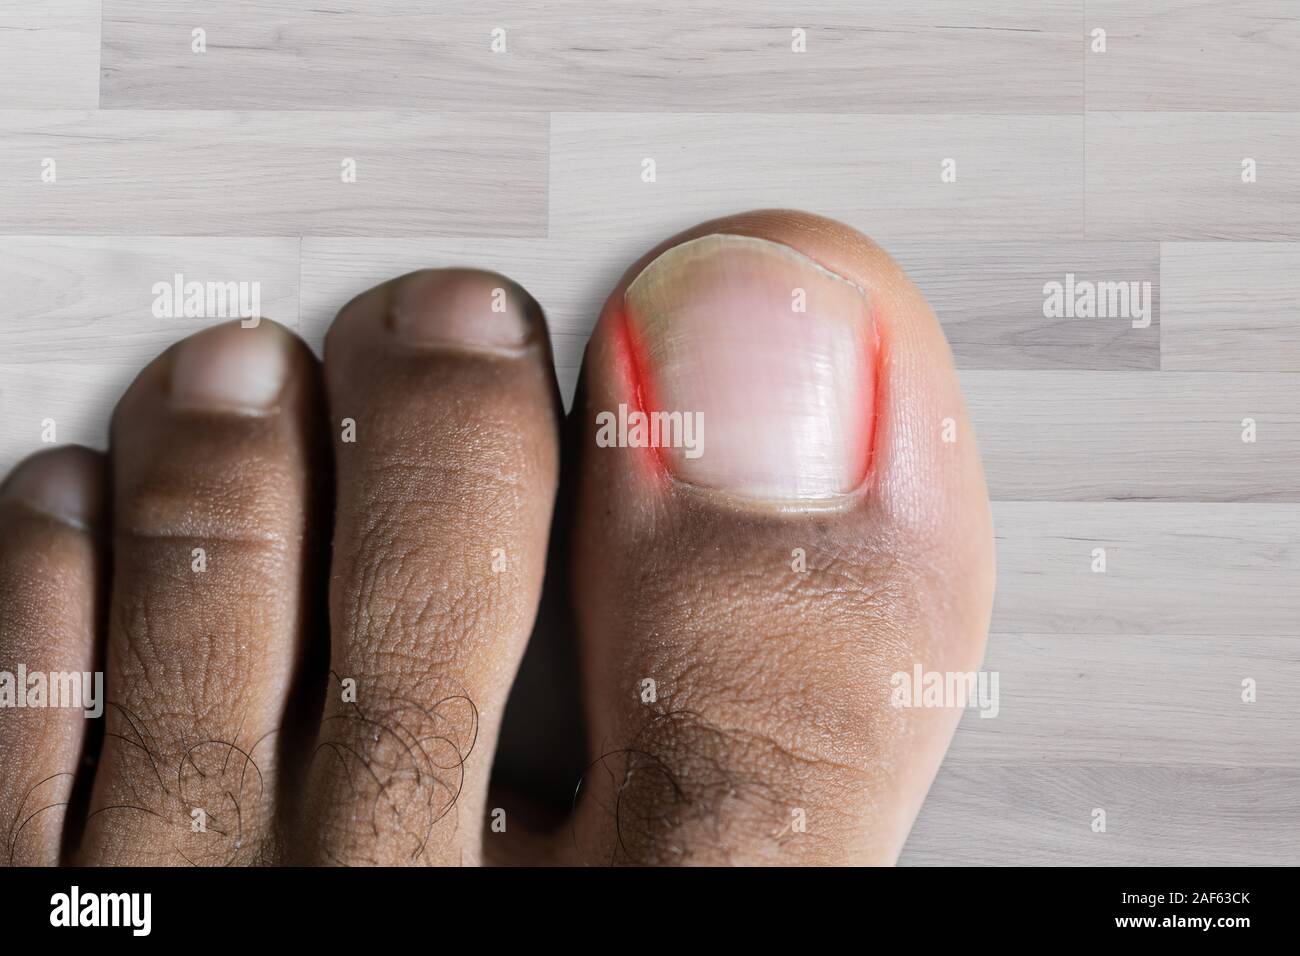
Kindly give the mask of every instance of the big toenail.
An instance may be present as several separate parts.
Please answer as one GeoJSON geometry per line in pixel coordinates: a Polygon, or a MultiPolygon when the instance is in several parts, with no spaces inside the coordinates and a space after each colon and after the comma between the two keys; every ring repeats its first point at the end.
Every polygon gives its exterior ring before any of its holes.
{"type": "Polygon", "coordinates": [[[492,348],[518,348],[528,341],[537,307],[531,297],[516,284],[494,273],[457,269],[420,271],[404,278],[394,291],[391,323],[398,337],[409,344],[435,346],[440,344],[492,348]]]}
{"type": "Polygon", "coordinates": [[[21,501],[30,508],[79,528],[91,528],[98,524],[102,511],[103,490],[93,468],[79,466],[59,452],[42,454],[29,459],[13,472],[0,488],[0,496],[21,501]]]}
{"type": "Polygon", "coordinates": [[[260,322],[254,327],[245,327],[240,323],[232,323],[204,331],[185,340],[178,346],[171,371],[171,397],[177,405],[204,409],[249,412],[264,412],[274,408],[283,389],[288,370],[289,337],[269,322],[260,322]]]}
{"type": "Polygon", "coordinates": [[[876,343],[866,292],[790,247],[757,238],[733,235],[709,235],[672,247],[650,263],[627,288],[625,300],[629,345],[640,382],[641,411],[653,421],[657,412],[695,422],[707,440],[692,448],[684,442],[662,440],[659,454],[678,480],[761,500],[829,499],[859,487],[866,472],[873,425],[876,343]]]}

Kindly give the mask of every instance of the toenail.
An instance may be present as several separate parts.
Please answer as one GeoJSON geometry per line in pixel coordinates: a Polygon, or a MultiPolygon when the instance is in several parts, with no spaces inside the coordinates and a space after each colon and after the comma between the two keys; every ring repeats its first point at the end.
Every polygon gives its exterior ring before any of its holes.
{"type": "Polygon", "coordinates": [[[37,455],[23,462],[0,487],[0,497],[21,501],[30,508],[81,529],[91,528],[98,524],[102,513],[103,491],[99,471],[77,460],[64,450],[37,455]]]}
{"type": "Polygon", "coordinates": [[[648,265],[625,292],[627,331],[645,414],[653,421],[656,412],[692,417],[709,440],[695,449],[661,439],[660,457],[677,479],[747,497],[775,500],[826,499],[857,489],[866,472],[873,422],[876,344],[865,291],[788,246],[756,238],[733,235],[707,235],[670,248],[648,265]]]}
{"type": "Polygon", "coordinates": [[[228,323],[194,335],[179,344],[171,371],[171,395],[176,404],[195,408],[249,412],[265,412],[273,409],[282,391],[288,371],[288,337],[271,322],[260,322],[256,327],[245,327],[239,323],[228,323]]]}
{"type": "Polygon", "coordinates": [[[526,344],[540,310],[531,296],[515,283],[497,274],[463,269],[424,270],[404,278],[395,289],[391,319],[393,328],[401,340],[414,345],[453,345],[489,348],[517,348],[526,344]]]}

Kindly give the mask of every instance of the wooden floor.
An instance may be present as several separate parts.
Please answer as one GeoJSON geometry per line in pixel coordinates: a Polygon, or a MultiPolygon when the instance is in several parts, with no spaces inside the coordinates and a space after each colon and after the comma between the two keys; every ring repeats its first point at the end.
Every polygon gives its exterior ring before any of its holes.
{"type": "Polygon", "coordinates": [[[319,344],[336,308],[373,282],[416,267],[466,263],[505,271],[528,286],[548,311],[566,395],[600,302],[625,264],[659,239],[702,218],[759,206],[791,205],[842,218],[890,247],[928,295],[951,338],[984,453],[998,534],[998,591],[987,668],[1001,672],[999,717],[967,716],[903,856],[909,864],[1300,863],[1300,13],[1296,0],[1082,0],[729,2],[318,0],[0,0],[0,468],[39,448],[43,419],[56,419],[58,440],[103,446],[108,412],[137,369],[162,347],[207,320],[154,318],[154,283],[187,280],[260,282],[262,311],[319,344]],[[1044,317],[1045,283],[1075,281],[1150,283],[1150,321],[1044,317]],[[1106,573],[1090,570],[1094,547],[1107,549],[1106,573]],[[1106,833],[1093,832],[1094,809],[1106,811],[1106,833]],[[1244,680],[1257,684],[1256,702],[1241,701],[1244,680]]]}

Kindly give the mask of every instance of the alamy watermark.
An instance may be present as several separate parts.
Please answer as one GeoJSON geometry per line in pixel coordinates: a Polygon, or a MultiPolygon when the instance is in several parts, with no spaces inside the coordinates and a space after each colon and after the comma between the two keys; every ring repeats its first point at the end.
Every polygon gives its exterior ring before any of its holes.
{"type": "Polygon", "coordinates": [[[1044,302],[1042,311],[1045,318],[1130,318],[1132,327],[1142,329],[1149,327],[1152,319],[1152,294],[1150,281],[1104,281],[1078,280],[1073,272],[1065,274],[1065,281],[1049,281],[1043,285],[1044,302]]]}
{"type": "Polygon", "coordinates": [[[151,291],[154,296],[152,311],[155,318],[239,318],[244,327],[255,327],[260,321],[261,310],[260,281],[201,282],[185,280],[184,274],[176,273],[171,282],[160,281],[154,284],[151,291]]]}
{"type": "Polygon", "coordinates": [[[112,893],[82,892],[79,886],[73,885],[67,893],[56,893],[50,897],[51,911],[49,920],[52,927],[130,927],[134,936],[148,936],[151,931],[151,892],[112,893]]]}
{"type": "Polygon", "coordinates": [[[25,665],[20,664],[17,672],[0,671],[0,708],[64,708],[84,710],[86,719],[94,719],[102,716],[104,705],[103,687],[104,679],[103,672],[58,672],[28,671],[25,665]]]}
{"type": "Polygon", "coordinates": [[[982,718],[996,717],[999,711],[999,672],[953,672],[925,671],[918,662],[911,673],[899,671],[891,675],[891,703],[894,707],[957,708],[976,707],[982,718]]]}
{"type": "Polygon", "coordinates": [[[619,404],[617,412],[601,411],[596,416],[596,443],[598,447],[670,448],[682,448],[687,459],[697,459],[703,454],[704,442],[703,412],[659,411],[648,413],[638,410],[629,410],[627,404],[619,404]]]}

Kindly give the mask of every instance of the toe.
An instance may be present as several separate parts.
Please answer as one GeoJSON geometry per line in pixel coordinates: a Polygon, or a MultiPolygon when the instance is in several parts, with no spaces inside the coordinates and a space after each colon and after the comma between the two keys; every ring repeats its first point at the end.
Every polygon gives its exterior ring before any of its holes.
{"type": "Polygon", "coordinates": [[[102,680],[95,682],[95,638],[102,577],[97,549],[106,481],[103,456],[83,448],[67,447],[40,453],[21,463],[0,488],[0,768],[0,821],[5,837],[2,859],[9,865],[50,865],[59,861],[89,723],[102,713],[102,680]]]}
{"type": "Polygon", "coordinates": [[[609,299],[589,348],[575,414],[583,419],[575,566],[595,764],[584,777],[578,828],[583,858],[642,861],[789,861],[888,862],[895,858],[947,746],[958,711],[897,709],[891,700],[891,677],[920,663],[927,671],[960,672],[978,668],[992,600],[992,536],[982,474],[946,341],[924,299],[888,256],[869,240],[839,224],[796,213],[768,212],[708,223],[662,245],[634,267],[609,299]]]}
{"type": "Polygon", "coordinates": [[[303,651],[309,602],[305,578],[310,563],[314,489],[322,474],[322,442],[313,436],[322,418],[318,367],[306,347],[283,328],[263,320],[250,328],[236,322],[205,330],[175,345],[141,373],[115,410],[112,427],[113,573],[107,654],[108,705],[104,745],[86,824],[82,855],[90,863],[196,864],[267,861],[278,857],[276,823],[282,724],[303,651]]]}
{"type": "Polygon", "coordinates": [[[332,663],[320,740],[313,759],[305,843],[309,861],[345,863],[475,863],[481,857],[489,771],[504,704],[537,610],[557,475],[557,393],[541,311],[526,292],[502,276],[467,269],[418,272],[368,291],[343,309],[326,339],[326,364],[338,482],[331,597],[332,663]]]}

